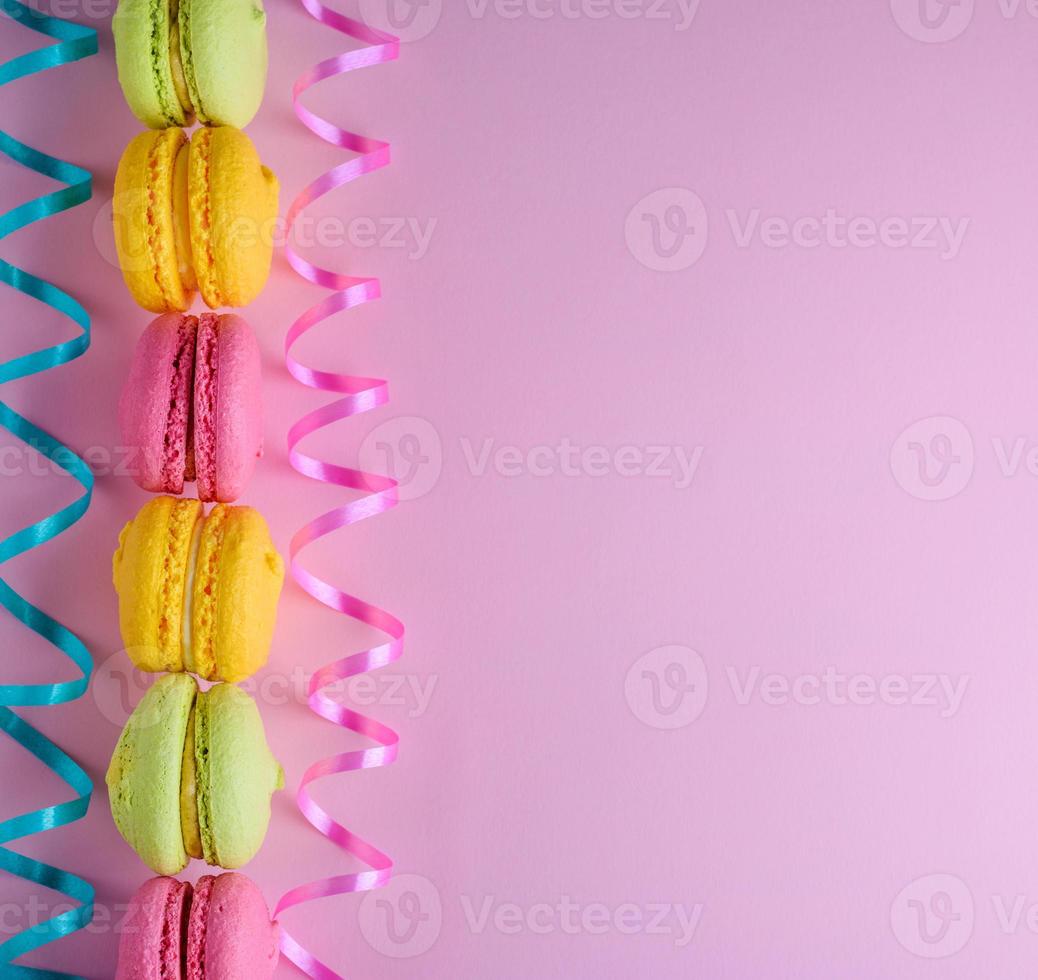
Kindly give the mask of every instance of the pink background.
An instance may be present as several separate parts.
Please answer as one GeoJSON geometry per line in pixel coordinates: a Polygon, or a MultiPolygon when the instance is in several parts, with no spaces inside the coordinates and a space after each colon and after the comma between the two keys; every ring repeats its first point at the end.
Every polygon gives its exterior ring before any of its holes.
{"type": "MultiPolygon", "coordinates": [[[[1038,683],[1038,507],[1026,450],[1038,440],[1035,48],[1038,24],[1023,4],[982,0],[953,10],[946,44],[911,26],[917,0],[834,5],[813,0],[704,0],[689,29],[649,16],[651,3],[567,3],[580,17],[537,17],[544,1],[514,18],[451,0],[431,33],[406,47],[400,62],[329,82],[307,100],[346,126],[394,141],[395,165],[320,202],[311,215],[436,222],[428,251],[351,244],[308,251],[336,268],[382,276],[386,300],[323,326],[299,348],[309,363],[390,378],[393,404],[314,439],[312,447],[347,463],[377,425],[407,417],[368,439],[422,455],[406,505],[311,549],[308,566],[400,615],[409,626],[405,660],[388,674],[432,693],[427,705],[382,686],[371,710],[404,738],[397,766],[325,781],[317,796],[414,876],[376,902],[346,896],[290,913],[285,921],[348,976],[389,978],[1012,977],[1032,975],[1038,944],[1025,910],[1038,900],[1034,722],[1038,683]],[[969,220],[958,254],[895,245],[739,246],[726,211],[740,228],[753,210],[788,223],[819,216],[969,220]],[[706,250],[696,264],[667,273],[647,267],[643,198],[666,187],[694,190],[706,207],[690,221],[706,250]],[[621,468],[592,456],[567,474],[535,475],[553,453],[538,450],[531,467],[472,466],[487,438],[499,447],[634,447],[621,468]],[[692,485],[627,472],[655,446],[703,447],[692,485]],[[897,692],[944,676],[966,687],[960,704],[902,704],[897,692]],[[645,929],[659,902],[700,916],[691,943],[670,927],[645,929]],[[798,694],[753,695],[740,704],[740,686],[753,669],[784,676],[798,694]],[[811,686],[827,669],[862,680],[855,705],[811,686]],[[575,929],[549,909],[566,897],[578,908],[575,929]],[[676,714],[652,709],[653,675],[676,714]]],[[[62,9],[100,28],[101,56],[6,88],[0,127],[95,172],[95,200],[0,244],[0,255],[63,284],[93,312],[94,345],[76,364],[4,387],[3,398],[77,449],[111,454],[119,442],[114,408],[134,341],[145,324],[111,262],[105,212],[120,151],[139,127],[119,96],[107,13],[96,4],[62,9]]],[[[14,586],[83,635],[101,667],[90,695],[74,705],[23,713],[76,754],[98,784],[87,820],[24,844],[24,850],[92,879],[104,920],[32,960],[98,978],[113,975],[121,904],[149,874],[113,828],[102,777],[127,707],[109,559],[118,529],[147,498],[126,476],[102,474],[86,520],[6,572],[14,586]]],[[[322,398],[287,378],[279,358],[286,325],[318,295],[277,258],[267,291],[248,310],[266,355],[267,451],[245,501],[262,509],[281,549],[303,521],[344,498],[293,473],[282,448],[289,423],[322,398]]],[[[294,785],[307,763],[351,743],[276,685],[372,639],[287,587],[270,664],[258,681],[269,738],[294,785]]],[[[290,83],[306,66],[347,46],[287,0],[270,3],[271,70],[266,101],[249,132],[289,196],[342,157],[298,125],[289,106],[290,83]]],[[[267,844],[247,869],[273,903],[288,886],[351,866],[300,819],[287,793],[277,796],[267,844]]],[[[73,499],[74,484],[15,453],[0,480],[3,534],[73,499]]],[[[3,818],[65,797],[66,788],[8,741],[0,742],[3,818]]],[[[2,358],[70,337],[69,323],[4,289],[2,358]]],[[[55,651],[2,616],[3,681],[28,683],[72,675],[55,651]]],[[[0,930],[32,923],[26,883],[0,878],[0,930]]],[[[50,189],[47,181],[0,162],[0,209],[50,189]]],[[[4,21],[0,60],[27,50],[41,39],[4,21]]]]}

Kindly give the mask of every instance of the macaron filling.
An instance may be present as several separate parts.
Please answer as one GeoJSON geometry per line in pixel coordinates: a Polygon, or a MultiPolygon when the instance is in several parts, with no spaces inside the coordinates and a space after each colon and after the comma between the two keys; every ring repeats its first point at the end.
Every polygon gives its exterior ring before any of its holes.
{"type": "Polygon", "coordinates": [[[203,128],[194,134],[191,145],[189,183],[189,199],[193,248],[192,254],[195,274],[201,292],[207,304],[212,308],[218,308],[225,305],[215,259],[212,236],[213,217],[210,191],[213,129],[203,128]]]}
{"type": "Polygon", "coordinates": [[[179,327],[175,351],[170,374],[170,391],[163,443],[163,464],[162,471],[163,489],[167,492],[179,494],[183,489],[186,471],[189,467],[188,455],[190,446],[191,407],[191,396],[194,380],[194,357],[196,342],[197,320],[193,317],[184,317],[179,327]]]}
{"type": "Polygon", "coordinates": [[[202,531],[205,519],[203,514],[196,522],[193,532],[186,565],[186,572],[184,585],[182,627],[183,669],[189,672],[195,672],[195,664],[192,647],[192,624],[195,574],[202,531]]]}
{"type": "Polygon", "coordinates": [[[202,876],[195,887],[193,902],[185,939],[185,971],[184,975],[187,980],[203,980],[206,976],[206,950],[210,916],[213,905],[213,895],[217,879],[213,876],[202,876]]]}
{"type": "Polygon", "coordinates": [[[191,0],[181,0],[178,13],[180,45],[178,63],[183,76],[187,99],[190,106],[190,111],[197,116],[200,123],[207,125],[210,121],[203,106],[199,90],[191,48],[191,0]]]}
{"type": "Polygon", "coordinates": [[[212,865],[219,864],[210,829],[209,790],[210,769],[209,764],[209,700],[206,692],[199,691],[194,700],[189,717],[182,759],[180,793],[181,830],[185,850],[190,857],[203,860],[212,865]]]}
{"type": "Polygon", "coordinates": [[[183,6],[176,0],[170,0],[169,7],[170,32],[169,51],[169,63],[176,96],[186,118],[185,125],[189,125],[193,120],[194,108],[186,76],[182,44],[183,31],[182,16],[183,6]]]}
{"type": "Polygon", "coordinates": [[[216,419],[217,407],[217,392],[216,381],[218,366],[218,317],[214,314],[204,314],[200,317],[197,335],[194,370],[194,400],[193,409],[194,456],[199,497],[205,500],[217,499],[216,419]]]}
{"type": "Polygon", "coordinates": [[[220,864],[211,827],[209,738],[210,734],[210,704],[208,692],[200,692],[195,701],[194,738],[194,752],[198,841],[204,860],[211,865],[220,864]]]}
{"type": "Polygon", "coordinates": [[[188,936],[192,886],[188,883],[173,880],[170,885],[163,912],[163,919],[158,948],[160,980],[181,980],[182,976],[181,968],[182,956],[188,936]]]}
{"type": "Polygon", "coordinates": [[[204,855],[201,838],[198,814],[197,771],[195,756],[196,750],[195,728],[197,699],[190,712],[182,760],[180,809],[182,834],[185,849],[190,858],[201,859],[204,855]]]}
{"type": "Polygon", "coordinates": [[[171,25],[176,23],[175,9],[168,0],[152,0],[151,9],[151,36],[150,41],[152,69],[154,76],[154,86],[160,109],[168,125],[172,126],[179,125],[180,114],[172,100],[170,90],[166,84],[167,74],[171,69],[170,52],[171,25]]]}
{"type": "Polygon", "coordinates": [[[215,645],[217,609],[219,596],[218,589],[220,560],[225,527],[229,511],[225,505],[216,505],[205,520],[195,563],[191,630],[193,667],[194,672],[207,679],[213,679],[217,674],[217,667],[215,645]]]}
{"type": "Polygon", "coordinates": [[[202,523],[195,518],[200,505],[192,499],[174,502],[168,517],[166,548],[163,556],[161,613],[158,630],[158,640],[169,670],[180,671],[183,667],[186,647],[182,647],[184,606],[184,595],[189,566],[184,560],[184,555],[192,546],[192,538],[196,525],[202,523]]]}
{"type": "Polygon", "coordinates": [[[187,146],[186,137],[180,129],[167,129],[153,139],[148,151],[146,185],[147,199],[144,217],[146,224],[146,243],[155,285],[164,303],[172,308],[176,307],[176,293],[188,286],[180,267],[183,234],[177,230],[179,221],[184,220],[176,203],[181,196],[175,193],[178,165],[187,146]],[[176,263],[169,262],[167,254],[171,245],[168,236],[172,227],[176,263]],[[181,282],[172,282],[171,267],[174,263],[177,267],[176,275],[181,282]]]}
{"type": "Polygon", "coordinates": [[[172,196],[174,245],[176,253],[178,274],[184,290],[192,294],[197,288],[197,280],[194,272],[190,228],[189,178],[190,154],[190,143],[185,141],[178,151],[174,161],[172,196]]]}

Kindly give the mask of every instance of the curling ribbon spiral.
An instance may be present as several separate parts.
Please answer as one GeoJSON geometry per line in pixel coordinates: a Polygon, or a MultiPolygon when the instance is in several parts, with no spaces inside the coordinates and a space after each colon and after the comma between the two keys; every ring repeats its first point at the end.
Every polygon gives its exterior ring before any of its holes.
{"type": "MultiPolygon", "coordinates": [[[[50,684],[0,685],[0,728],[65,781],[77,795],[75,799],[0,821],[0,845],[77,821],[86,814],[93,788],[87,773],[62,750],[10,709],[15,706],[53,705],[74,700],[86,692],[93,661],[84,644],[66,628],[20,596],[0,578],[0,603],[18,620],[62,651],[80,671],[79,679],[50,684]]],[[[94,888],[81,877],[0,847],[0,868],[18,877],[64,893],[80,904],[0,943],[0,972],[4,977],[59,978],[69,974],[11,965],[14,960],[59,938],[84,928],[93,918],[94,888]]],[[[70,505],[0,541],[0,565],[60,535],[86,512],[92,495],[93,475],[83,460],[51,436],[0,401],[0,426],[72,476],[85,491],[70,505]]],[[[82,168],[43,154],[0,130],[0,152],[17,163],[67,186],[0,214],[0,240],[19,229],[85,202],[91,195],[91,175],[82,168]]],[[[71,361],[82,354],[90,343],[90,320],[85,308],[64,291],[0,259],[0,281],[64,314],[82,330],[74,339],[0,363],[0,383],[32,375],[71,361]]],[[[56,39],[57,43],[0,64],[0,87],[16,79],[84,58],[97,52],[97,33],[89,28],[43,15],[15,0],[0,0],[3,13],[33,30],[56,39]]]]}
{"type": "MultiPolygon", "coordinates": [[[[333,315],[380,298],[378,279],[351,277],[318,267],[304,259],[289,245],[285,246],[288,262],[303,279],[334,291],[295,320],[286,335],[285,358],[288,371],[305,386],[343,396],[302,417],[290,428],[287,439],[290,464],[300,473],[322,482],[364,492],[364,496],[316,517],[295,534],[290,545],[291,576],[304,590],[326,606],[389,635],[386,642],[342,658],[317,670],[309,682],[308,704],[315,714],[375,742],[375,747],[339,754],[311,765],[303,775],[295,800],[304,817],[339,848],[363,862],[371,870],[319,880],[292,889],[280,899],[274,914],[318,898],[378,888],[388,882],[393,866],[389,857],[334,820],[311,796],[308,785],[326,775],[388,765],[397,757],[398,735],[389,728],[335,702],[321,691],[337,681],[386,666],[402,656],[404,625],[389,613],[343,592],[307,571],[297,558],[302,548],[333,531],[388,510],[398,504],[397,481],[320,460],[296,448],[304,437],[330,424],[373,409],[389,401],[386,381],[315,370],[304,365],[290,353],[296,341],[315,325],[333,315]]],[[[292,202],[285,220],[288,237],[302,209],[330,191],[389,164],[389,144],[344,131],[301,105],[301,95],[320,81],[360,68],[392,61],[399,56],[399,40],[323,6],[318,0],[299,0],[308,13],[318,21],[368,46],[315,64],[296,81],[293,90],[293,109],[307,128],[329,144],[358,154],[307,185],[292,202]]],[[[282,952],[304,972],[317,980],[342,980],[342,976],[323,964],[283,929],[281,935],[282,952]]]]}

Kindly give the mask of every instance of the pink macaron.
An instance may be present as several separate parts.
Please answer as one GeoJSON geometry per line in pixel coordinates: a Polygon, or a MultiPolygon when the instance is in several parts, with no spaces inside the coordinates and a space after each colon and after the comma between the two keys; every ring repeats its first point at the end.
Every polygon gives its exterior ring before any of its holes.
{"type": "Polygon", "coordinates": [[[229,873],[202,877],[195,886],[167,877],[153,878],[142,886],[131,901],[128,925],[121,935],[116,980],[268,980],[273,977],[278,960],[278,926],[270,920],[269,910],[257,886],[243,874],[229,873]]]}
{"type": "Polygon", "coordinates": [[[252,330],[240,316],[207,313],[197,317],[178,314],[163,315],[148,325],[138,342],[119,403],[119,420],[125,446],[134,453],[133,476],[140,487],[151,492],[182,494],[185,482],[197,482],[198,497],[203,501],[232,502],[243,494],[262,449],[263,437],[260,355],[252,330]]]}

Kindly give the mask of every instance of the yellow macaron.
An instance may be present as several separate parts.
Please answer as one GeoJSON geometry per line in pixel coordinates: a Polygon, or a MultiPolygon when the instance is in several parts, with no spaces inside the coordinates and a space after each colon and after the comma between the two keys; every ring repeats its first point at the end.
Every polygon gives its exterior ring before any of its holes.
{"type": "Polygon", "coordinates": [[[278,181],[272,172],[263,165],[253,144],[244,133],[230,126],[199,129],[190,139],[179,128],[142,132],[127,145],[116,174],[113,216],[116,248],[127,287],[141,307],[156,313],[187,312],[198,290],[209,308],[245,306],[260,293],[269,275],[278,208],[278,181]]]}
{"type": "Polygon", "coordinates": [[[200,501],[163,496],[151,499],[123,529],[113,561],[113,580],[119,599],[121,633],[130,659],[144,671],[193,672],[208,680],[239,681],[251,676],[266,663],[274,628],[277,603],[284,577],[284,564],[274,548],[264,518],[252,508],[217,505],[207,516],[200,501]]]}

